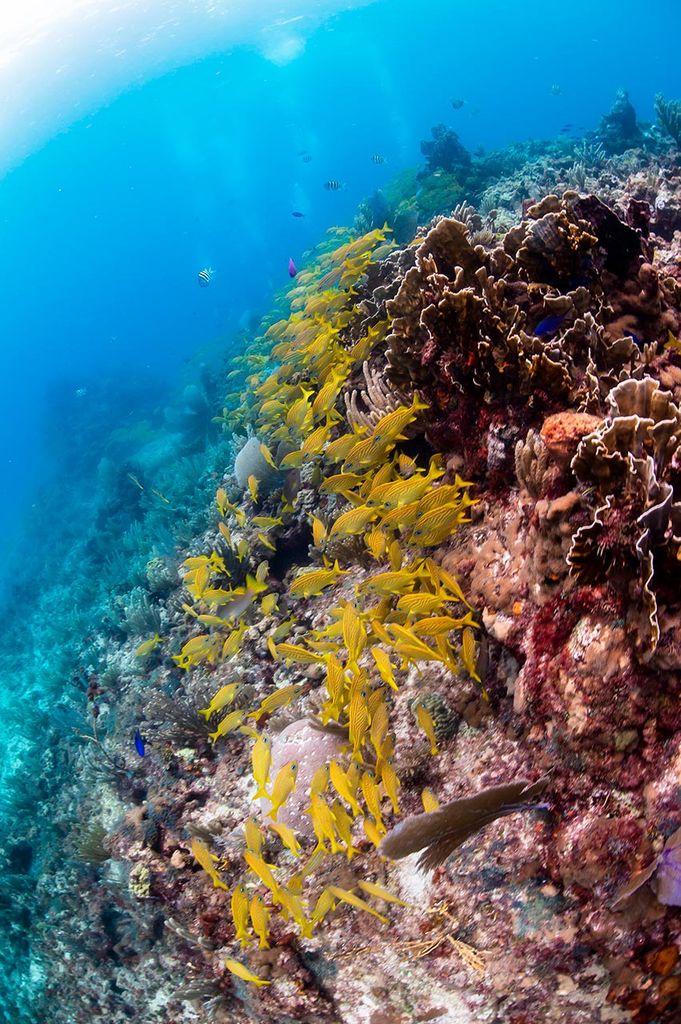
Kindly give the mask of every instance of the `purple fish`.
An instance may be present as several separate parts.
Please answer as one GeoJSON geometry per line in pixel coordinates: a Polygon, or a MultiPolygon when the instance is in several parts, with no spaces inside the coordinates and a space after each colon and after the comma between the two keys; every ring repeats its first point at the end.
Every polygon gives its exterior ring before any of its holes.
{"type": "Polygon", "coordinates": [[[296,264],[291,257],[288,264],[288,272],[290,277],[293,278],[296,276],[297,272],[296,264]]]}
{"type": "Polygon", "coordinates": [[[140,757],[145,757],[145,745],[139,729],[135,729],[134,739],[135,749],[140,757]]]}

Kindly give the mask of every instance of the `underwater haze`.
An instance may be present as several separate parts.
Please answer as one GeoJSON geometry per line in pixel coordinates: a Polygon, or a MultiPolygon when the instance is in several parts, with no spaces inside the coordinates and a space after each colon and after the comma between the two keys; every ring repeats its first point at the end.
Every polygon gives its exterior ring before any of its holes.
{"type": "MultiPolygon", "coordinates": [[[[537,392],[526,413],[501,414],[480,371],[428,386],[428,356],[376,357],[393,350],[389,308],[435,218],[458,212],[480,244],[516,257],[510,233],[547,194],[595,193],[623,219],[618,252],[642,229],[617,188],[668,217],[653,233],[672,248],[681,231],[679,3],[408,0],[30,2],[0,20],[0,1020],[14,1024],[77,1024],[80,1021],[379,1021],[437,1019],[414,1001],[425,976],[405,984],[399,1017],[371,991],[390,990],[391,973],[366,988],[354,974],[329,995],[345,954],[340,939],[289,940],[297,907],[277,912],[276,890],[248,877],[269,908],[273,952],[286,947],[280,966],[264,943],[253,957],[235,940],[234,905],[221,892],[244,847],[231,841],[247,816],[244,782],[257,767],[248,744],[258,736],[218,734],[210,743],[198,712],[237,672],[261,735],[278,705],[256,711],[269,692],[302,682],[306,716],[319,714],[349,740],[355,763],[394,765],[376,743],[363,762],[356,721],[365,721],[367,746],[379,696],[362,707],[356,695],[385,685],[385,708],[403,710],[393,670],[407,679],[413,646],[347,693],[348,705],[313,702],[338,633],[318,634],[335,616],[322,603],[336,585],[342,610],[378,563],[398,576],[418,549],[411,522],[380,530],[371,511],[322,541],[309,528],[367,503],[362,487],[379,463],[347,460],[330,470],[325,448],[347,428],[369,437],[381,414],[424,400],[382,449],[388,469],[503,496],[509,477],[483,472],[467,446],[497,415],[508,447],[540,428],[542,411],[606,416],[608,387],[624,379],[625,369],[596,361],[554,400],[546,383],[505,386],[503,402],[537,392]],[[323,333],[327,366],[274,325],[289,318],[323,333]],[[495,408],[486,419],[448,419],[451,395],[470,390],[495,408]],[[360,474],[331,503],[322,479],[333,473],[360,474]],[[596,365],[604,376],[601,400],[578,390],[596,365]],[[326,575],[296,591],[293,572],[301,565],[326,575]],[[313,412],[313,395],[337,378],[337,390],[313,412]],[[225,957],[272,985],[224,969],[225,957]],[[276,645],[310,643],[307,658],[276,645]]],[[[508,288],[552,299],[528,310],[527,336],[553,341],[541,358],[554,364],[561,334],[579,316],[598,316],[586,296],[590,267],[538,278],[525,268],[508,288]]],[[[465,734],[513,714],[513,688],[480,681],[482,600],[463,587],[462,602],[436,610],[467,634],[458,661],[470,668],[481,710],[464,721],[471,693],[456,708],[465,734]]],[[[553,771],[552,757],[516,756],[512,728],[482,772],[456,767],[475,788],[553,771]]],[[[642,321],[622,312],[622,333],[640,351],[677,336],[669,288],[642,321]]],[[[461,981],[461,963],[437,974],[437,1006],[453,992],[452,1005],[438,1020],[468,1022],[465,998],[477,985],[477,972],[461,981]]],[[[441,804],[469,794],[410,762],[400,781],[409,812],[421,811],[421,790],[442,784],[441,804]]],[[[647,864],[678,823],[670,802],[658,833],[621,863],[619,881],[647,864]]],[[[367,641],[369,606],[359,608],[363,645],[345,669],[361,673],[369,647],[387,643],[380,627],[367,641]]],[[[357,857],[378,860],[374,848],[384,834],[378,813],[356,837],[357,857]]],[[[376,599],[395,600],[387,621],[410,630],[414,615],[400,621],[397,606],[429,569],[376,599]]],[[[376,916],[334,898],[341,910],[362,915],[366,947],[374,949],[376,916]]],[[[681,946],[671,925],[661,938],[637,932],[640,949],[681,946]]],[[[625,954],[593,940],[594,975],[625,954]]],[[[517,674],[524,658],[500,634],[491,666],[513,659],[517,674]]],[[[433,733],[436,699],[418,724],[432,747],[448,745],[433,733]]],[[[553,1020],[548,1003],[531,1018],[500,1008],[498,1021],[553,1020]]],[[[438,553],[455,529],[425,534],[425,555],[438,553]]],[[[489,822],[523,802],[523,788],[482,819],[489,822]]],[[[540,598],[515,576],[515,604],[540,598]]],[[[433,582],[423,609],[433,610],[447,582],[433,582]]],[[[492,935],[462,930],[458,938],[480,948],[492,935]]],[[[633,600],[648,585],[607,583],[633,600]]],[[[392,813],[388,769],[382,778],[385,822],[392,813]]],[[[345,876],[323,880],[360,898],[345,876]]],[[[664,271],[674,278],[679,255],[671,248],[664,271]]],[[[631,1019],[613,995],[613,1021],[631,1019]]],[[[637,562],[633,541],[616,567],[637,562]]],[[[268,848],[267,863],[281,854],[282,835],[268,848]]],[[[204,716],[219,731],[223,705],[204,716]]],[[[441,346],[456,367],[456,339],[441,346]]],[[[419,889],[402,890],[405,903],[419,903],[419,889]]],[[[295,791],[282,776],[282,808],[295,791]]],[[[296,723],[285,701],[281,729],[296,723]]]]}

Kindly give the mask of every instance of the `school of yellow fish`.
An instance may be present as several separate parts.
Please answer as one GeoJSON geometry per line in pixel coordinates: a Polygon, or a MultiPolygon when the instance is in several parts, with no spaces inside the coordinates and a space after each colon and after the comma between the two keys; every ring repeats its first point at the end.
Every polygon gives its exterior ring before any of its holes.
{"type": "MultiPolygon", "coordinates": [[[[259,514],[259,480],[250,476],[242,503],[230,501],[223,487],[216,494],[221,544],[246,571],[245,582],[233,587],[225,560],[217,551],[184,560],[184,585],[193,602],[182,607],[203,631],[186,642],[174,661],[184,669],[236,658],[247,628],[244,618],[259,613],[276,621],[266,640],[271,657],[290,666],[323,665],[324,681],[316,713],[317,725],[344,737],[343,753],[315,773],[306,804],[317,843],[304,860],[299,836],[276,818],[297,785],[297,763],[289,761],[270,779],[271,741],[260,721],[299,699],[303,686],[295,682],[275,690],[253,708],[234,707],[239,683],[225,684],[200,714],[216,723],[213,742],[236,731],[252,740],[253,800],[266,800],[270,805],[262,825],[251,816],[244,825],[246,872],[229,896],[236,938],[243,949],[253,942],[268,949],[276,916],[307,937],[340,902],[387,921],[364,897],[401,904],[397,898],[371,881],[358,881],[362,895],[329,884],[314,901],[306,896],[306,882],[324,857],[357,855],[355,821],[375,848],[387,831],[384,816],[400,812],[400,785],[390,721],[392,696],[405,670],[436,662],[477,679],[474,617],[456,579],[428,554],[469,518],[471,483],[458,477],[443,483],[445,468],[437,454],[425,468],[399,448],[427,406],[417,397],[382,416],[372,429],[349,426],[338,403],[346,383],[388,333],[388,321],[371,324],[359,339],[348,343],[343,332],[357,317],[350,300],[369,265],[392,249],[385,228],[320,252],[310,270],[301,271],[288,295],[290,314],[274,323],[238,358],[230,377],[240,382],[219,420],[231,430],[248,423],[259,440],[262,458],[284,478],[276,516],[259,514]],[[268,588],[268,561],[257,550],[276,550],[276,530],[294,510],[301,468],[311,466],[310,479],[323,495],[334,496],[340,511],[328,522],[311,515],[313,564],[297,573],[289,588],[290,599],[310,599],[337,589],[345,594],[329,609],[325,626],[287,643],[294,622],[278,613],[278,596],[268,588]],[[348,569],[326,555],[327,546],[347,538],[363,543],[374,570],[349,594],[348,569]],[[274,832],[283,847],[275,865],[265,860],[265,841],[274,832]]],[[[415,701],[414,716],[433,757],[438,753],[436,730],[428,708],[415,701]]],[[[226,888],[210,850],[194,839],[192,853],[217,887],[226,888]]],[[[243,981],[268,985],[239,961],[230,959],[224,966],[243,981]]],[[[425,811],[438,809],[436,796],[426,789],[422,798],[425,811]]],[[[160,639],[147,641],[151,651],[160,639]]]]}

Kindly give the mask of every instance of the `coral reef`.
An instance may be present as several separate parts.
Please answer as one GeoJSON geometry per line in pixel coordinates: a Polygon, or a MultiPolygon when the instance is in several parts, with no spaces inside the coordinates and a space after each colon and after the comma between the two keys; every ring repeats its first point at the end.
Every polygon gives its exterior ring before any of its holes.
{"type": "Polygon", "coordinates": [[[655,102],[655,107],[658,119],[663,129],[674,141],[677,146],[681,147],[681,101],[677,100],[676,101],[666,100],[662,94],[657,94],[655,102]]]}
{"type": "Polygon", "coordinates": [[[619,90],[610,112],[602,117],[598,133],[601,144],[608,155],[618,154],[641,143],[642,135],[637,123],[635,110],[629,99],[628,94],[625,90],[619,90]]]}
{"type": "MultiPolygon", "coordinates": [[[[12,884],[0,905],[19,1004],[29,984],[41,987],[51,1024],[96,1020],[186,1024],[194,1020],[359,1024],[412,1021],[675,1024],[681,1011],[681,927],[678,914],[681,614],[677,590],[681,416],[679,176],[661,160],[623,95],[587,143],[530,144],[471,158],[447,129],[435,129],[423,175],[405,175],[362,207],[362,231],[332,229],[228,370],[221,415],[186,416],[179,444],[164,449],[144,431],[141,453],[119,439],[95,459],[95,524],[84,538],[67,537],[40,568],[63,583],[73,644],[60,658],[49,604],[27,593],[40,691],[31,691],[41,755],[22,779],[3,775],[15,817],[2,867],[12,884]],[[386,860],[386,834],[420,833],[426,820],[444,842],[419,872],[413,855],[386,860]],[[35,951],[21,949],[18,922],[40,918],[35,951]],[[527,779],[540,810],[523,814],[527,779]],[[481,809],[474,828],[459,815],[481,809]],[[382,225],[400,223],[395,243],[382,225]]],[[[8,633],[19,650],[28,625],[23,618],[8,633]]],[[[58,495],[68,521],[73,499],[66,484],[58,495]]]]}
{"type": "Polygon", "coordinates": [[[431,129],[432,140],[421,141],[421,153],[426,157],[428,171],[433,172],[439,170],[452,174],[465,175],[471,164],[471,159],[470,155],[461,142],[456,132],[452,129],[443,124],[438,124],[431,129]]]}

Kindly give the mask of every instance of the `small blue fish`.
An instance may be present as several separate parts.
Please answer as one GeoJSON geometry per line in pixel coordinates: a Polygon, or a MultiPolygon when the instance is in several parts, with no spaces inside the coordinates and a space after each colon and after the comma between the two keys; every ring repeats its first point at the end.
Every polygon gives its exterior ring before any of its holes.
{"type": "Polygon", "coordinates": [[[564,314],[550,315],[542,319],[537,325],[534,330],[534,335],[540,337],[555,333],[561,325],[565,319],[567,314],[563,313],[564,314]]]}
{"type": "Polygon", "coordinates": [[[291,257],[288,264],[288,272],[290,277],[293,278],[296,276],[297,272],[296,264],[291,257]]]}
{"type": "Polygon", "coordinates": [[[140,732],[139,729],[135,729],[134,739],[135,749],[140,757],[145,757],[145,744],[140,732]]]}

